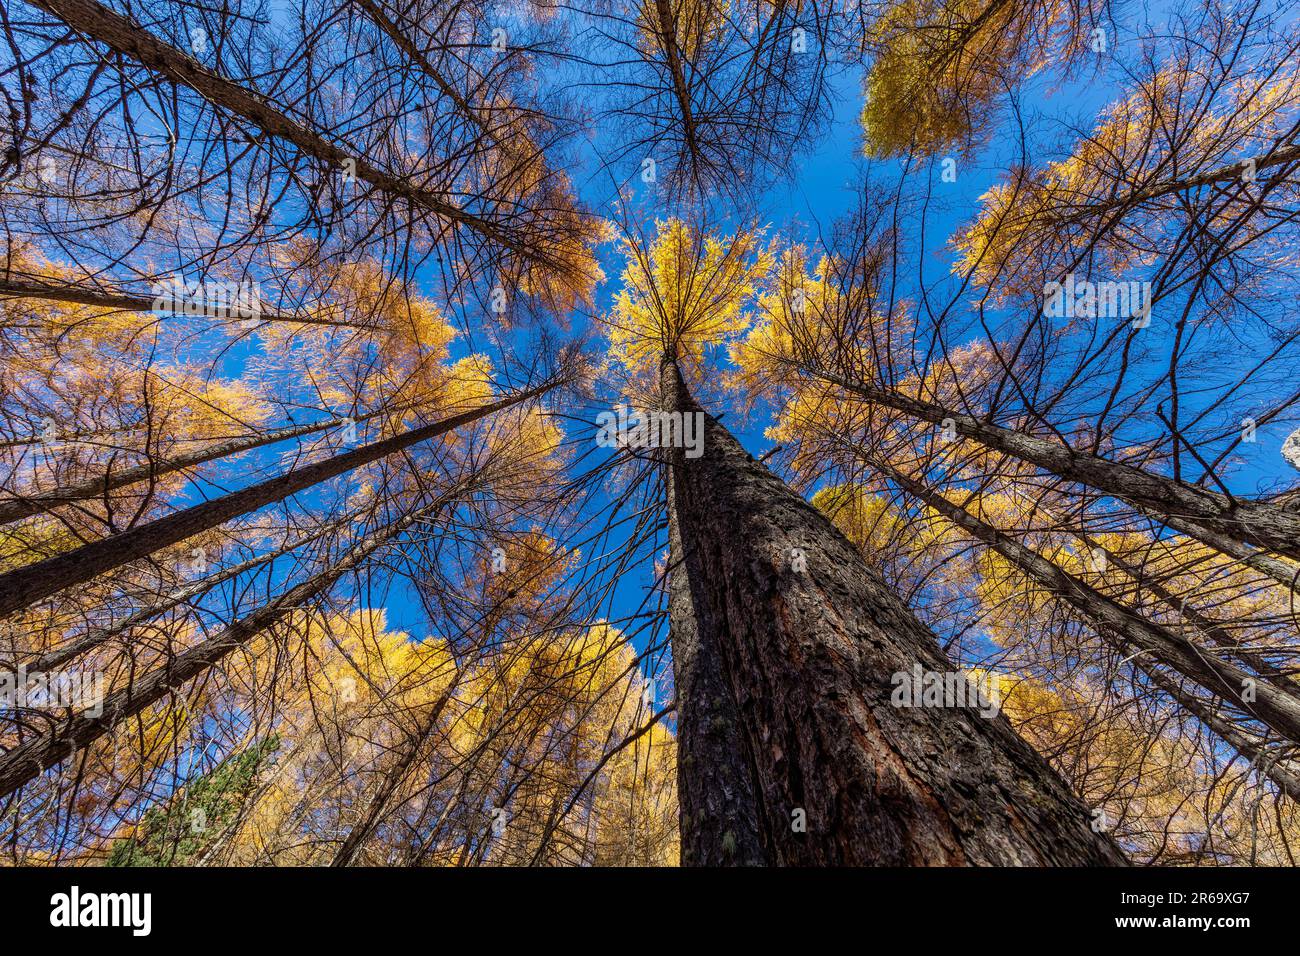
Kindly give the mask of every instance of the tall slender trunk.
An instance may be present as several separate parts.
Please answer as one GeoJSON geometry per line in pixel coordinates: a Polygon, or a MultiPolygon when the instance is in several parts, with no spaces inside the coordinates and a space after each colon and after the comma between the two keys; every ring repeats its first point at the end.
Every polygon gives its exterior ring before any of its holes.
{"type": "MultiPolygon", "coordinates": [[[[704,453],[695,459],[673,450],[678,515],[699,634],[715,644],[734,695],[756,786],[759,831],[770,862],[789,865],[1024,864],[1122,864],[1125,859],[1110,837],[1092,831],[1087,810],[1000,714],[984,718],[974,706],[893,706],[894,681],[918,665],[926,671],[950,674],[955,670],[939,651],[936,640],[828,520],[749,455],[715,418],[704,415],[704,453]]],[[[677,411],[699,412],[671,362],[663,373],[674,381],[677,411]]]]}
{"type": "MultiPolygon", "coordinates": [[[[0,297],[31,298],[92,306],[98,308],[144,312],[176,312],[182,309],[194,309],[209,317],[228,318],[232,315],[228,304],[208,303],[196,298],[192,301],[179,302],[134,294],[117,289],[89,288],[70,283],[55,284],[43,279],[35,280],[6,272],[0,274],[0,297]]],[[[260,322],[285,322],[298,324],[353,328],[372,331],[374,327],[342,319],[331,319],[308,313],[293,314],[263,307],[261,303],[254,303],[256,310],[247,319],[260,322]]],[[[240,322],[246,317],[239,315],[240,322]]]]}
{"type": "Polygon", "coordinates": [[[487,405],[288,472],[257,484],[146,523],[30,565],[0,575],[0,616],[11,614],[61,590],[90,580],[100,574],[128,563],[348,471],[396,453],[415,444],[446,433],[554,388],[558,380],[487,405]]]}
{"type": "Polygon", "coordinates": [[[75,30],[174,83],[193,89],[210,103],[255,125],[263,132],[293,144],[299,151],[340,169],[349,160],[356,177],[391,197],[402,199],[467,228],[529,261],[557,269],[566,266],[541,249],[526,243],[498,221],[473,214],[458,206],[447,194],[420,188],[402,177],[380,169],[357,151],[337,144],[301,122],[284,114],[264,95],[216,73],[147,30],[131,19],[93,0],[30,0],[31,5],[64,21],[75,30]]]}
{"type": "Polygon", "coordinates": [[[1300,775],[1293,760],[1281,759],[1278,755],[1268,753],[1266,742],[1257,735],[1237,725],[1223,715],[1211,704],[1186,691],[1176,680],[1154,668],[1137,663],[1150,680],[1215,734],[1277,785],[1280,790],[1293,800],[1300,800],[1300,775]]]}
{"type": "MultiPolygon", "coordinates": [[[[1300,799],[1300,777],[1293,762],[1268,753],[1265,739],[1220,714],[1216,705],[1199,698],[1184,688],[1179,679],[1164,673],[1159,665],[1150,661],[1149,656],[1137,655],[1132,663],[1157,686],[1264,774],[1292,799],[1300,799]]],[[[1216,643],[1234,650],[1240,660],[1258,668],[1270,668],[1263,675],[1291,697],[1300,694],[1300,687],[1248,652],[1243,651],[1219,623],[1182,604],[1172,592],[1142,574],[1140,569],[1104,548],[1083,531],[1073,531],[1074,536],[1088,548],[1098,550],[1111,562],[1139,585],[1150,587],[1155,595],[1172,610],[1179,611],[1216,643]]],[[[1126,652],[1132,649],[1122,635],[1117,635],[1094,616],[1083,614],[1080,618],[1108,643],[1117,644],[1126,652]]]]}
{"type": "MultiPolygon", "coordinates": [[[[514,153],[514,144],[509,136],[509,131],[495,128],[488,107],[475,107],[437,68],[415,41],[409,38],[376,0],[352,0],[376,26],[386,34],[411,62],[419,68],[453,104],[463,117],[471,122],[487,136],[497,148],[508,154],[514,153]]],[[[470,78],[478,83],[482,81],[466,63],[462,65],[470,71],[470,78]]]]}
{"type": "Polygon", "coordinates": [[[226,627],[216,635],[189,648],[107,697],[98,716],[85,713],[73,714],[47,732],[18,745],[0,756],[0,798],[4,797],[58,763],[107,734],[120,724],[212,668],[229,654],[328,591],[344,575],[406,529],[436,512],[460,492],[463,482],[434,501],[371,533],[337,563],[291,588],[267,604],[226,627]]]}
{"type": "MultiPolygon", "coordinates": [[[[1300,799],[1300,779],[1293,762],[1268,753],[1266,740],[1223,716],[1215,703],[1203,700],[1183,687],[1180,679],[1171,676],[1139,654],[1132,662],[1153,683],[1264,774],[1292,799],[1300,799]]],[[[1218,645],[1235,650],[1238,659],[1257,668],[1280,689],[1294,696],[1300,693],[1300,687],[1253,654],[1239,649],[1238,645],[1219,623],[1186,606],[1169,590],[1141,573],[1140,569],[1104,548],[1083,531],[1073,531],[1074,536],[1088,548],[1099,551],[1138,585],[1149,587],[1154,595],[1172,610],[1180,612],[1218,645]]],[[[1095,618],[1082,617],[1086,624],[1095,628],[1104,641],[1114,643],[1112,632],[1099,626],[1095,618]]]]}
{"type": "MultiPolygon", "coordinates": [[[[104,627],[95,628],[41,655],[26,665],[27,673],[50,672],[119,636],[127,634],[132,629],[210,591],[225,582],[277,559],[359,517],[351,515],[338,522],[333,522],[298,538],[275,550],[227,567],[176,590],[162,600],[136,610],[119,623],[104,627]]],[[[18,661],[0,664],[0,669],[17,670],[18,661]]]]}
{"type": "MultiPolygon", "coordinates": [[[[307,436],[343,424],[342,420],[335,419],[321,422],[285,427],[262,433],[209,444],[201,448],[156,459],[60,487],[0,500],[0,526],[46,511],[56,506],[100,497],[123,487],[161,477],[237,454],[295,438],[307,436]]],[[[358,424],[385,411],[355,417],[352,421],[358,424]]]]}
{"type": "MultiPolygon", "coordinates": [[[[1068,480],[1082,484],[1125,501],[1176,529],[1221,550],[1225,541],[1251,544],[1300,561],[1300,514],[1266,502],[1236,499],[1055,442],[991,424],[980,419],[886,389],[853,382],[838,376],[818,371],[813,375],[876,403],[936,425],[950,419],[956,432],[989,448],[1042,468],[1068,480]]],[[[1282,575],[1282,583],[1294,586],[1298,570],[1275,561],[1259,564],[1272,576],[1282,575]]],[[[1239,550],[1231,556],[1252,555],[1249,551],[1239,550]]]]}
{"type": "Polygon", "coordinates": [[[1300,742],[1300,701],[1269,683],[1262,682],[1231,663],[1210,658],[1185,639],[1106,596],[1042,556],[915,479],[882,462],[871,459],[871,464],[910,494],[1000,554],[1034,581],[1097,623],[1121,636],[1131,647],[1178,672],[1214,696],[1240,707],[1287,739],[1300,742]],[[1242,700],[1247,688],[1253,686],[1256,695],[1253,701],[1242,700]]]}
{"type": "Polygon", "coordinates": [[[1249,166],[1256,172],[1294,162],[1300,159],[1300,144],[1278,142],[1263,152],[1246,160],[1239,160],[1227,165],[1203,171],[1184,178],[1162,181],[1125,193],[1121,193],[1118,197],[1087,204],[1079,213],[1072,213],[1062,218],[1066,221],[1081,219],[1084,215],[1094,215],[1113,209],[1122,209],[1173,193],[1191,190],[1206,185],[1228,183],[1243,183],[1242,172],[1249,166]]]}
{"type": "Polygon", "coordinates": [[[438,727],[438,721],[457,688],[461,672],[459,667],[452,678],[452,684],[437,700],[417,731],[406,736],[394,764],[386,773],[378,790],[363,810],[358,823],[352,828],[330,862],[330,867],[343,867],[352,865],[365,841],[375,829],[393,796],[409,774],[425,744],[432,738],[438,727]]]}
{"type": "Polygon", "coordinates": [[[673,91],[681,111],[684,140],[695,164],[699,166],[701,162],[696,125],[689,91],[677,41],[678,31],[678,10],[674,10],[670,0],[654,0],[654,10],[657,20],[655,27],[669,70],[673,91]]]}

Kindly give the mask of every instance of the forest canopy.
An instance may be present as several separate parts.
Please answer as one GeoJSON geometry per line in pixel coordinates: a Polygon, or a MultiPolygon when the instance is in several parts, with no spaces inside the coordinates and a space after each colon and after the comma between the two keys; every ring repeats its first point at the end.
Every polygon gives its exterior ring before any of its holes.
{"type": "Polygon", "coordinates": [[[12,866],[1284,865],[1300,850],[1300,41],[1293,4],[1228,0],[519,0],[12,0],[0,14],[0,229],[0,862],[12,866]]]}

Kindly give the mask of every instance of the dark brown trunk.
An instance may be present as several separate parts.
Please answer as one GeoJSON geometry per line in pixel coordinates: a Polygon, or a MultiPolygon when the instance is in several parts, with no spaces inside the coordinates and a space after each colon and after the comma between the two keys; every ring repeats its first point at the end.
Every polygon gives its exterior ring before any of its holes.
{"type": "Polygon", "coordinates": [[[1265,742],[1258,735],[1236,725],[1233,721],[1219,713],[1216,707],[1186,691],[1177,680],[1153,668],[1140,667],[1151,680],[1182,707],[1277,785],[1279,789],[1293,800],[1300,800],[1300,778],[1293,761],[1280,759],[1278,755],[1269,753],[1265,742]]]}
{"type": "MultiPolygon", "coordinates": [[[[916,666],[947,675],[955,670],[939,651],[936,640],[828,520],[749,455],[718,421],[705,416],[704,454],[696,459],[674,450],[678,514],[700,638],[715,642],[733,692],[756,783],[760,832],[769,861],[784,865],[1124,864],[1124,856],[1109,837],[1092,831],[1087,810],[1000,714],[984,718],[976,706],[894,706],[895,679],[916,666]]],[[[696,410],[678,376],[679,409],[696,410]]]]}
{"type": "MultiPolygon", "coordinates": [[[[692,555],[683,555],[674,467],[665,467],[670,563],[668,582],[669,616],[676,692],[679,824],[682,866],[762,865],[771,861],[763,845],[753,768],[735,703],[716,644],[702,639],[696,602],[692,594],[692,583],[702,572],[692,555]]],[[[716,629],[710,624],[703,634],[710,637],[716,629]]]]}
{"type": "Polygon", "coordinates": [[[73,284],[56,285],[44,280],[36,280],[6,274],[0,277],[0,298],[30,298],[91,306],[98,308],[139,312],[176,312],[183,308],[197,308],[201,314],[219,318],[236,318],[240,321],[277,322],[352,328],[373,331],[374,327],[341,319],[335,320],[310,314],[289,314],[266,308],[257,303],[255,312],[247,316],[234,314],[230,306],[204,302],[197,299],[192,302],[177,303],[170,300],[160,303],[158,298],[137,295],[119,290],[96,288],[86,288],[73,284]]]}
{"type": "MultiPolygon", "coordinates": [[[[68,503],[98,498],[118,489],[279,442],[316,433],[343,424],[338,419],[323,422],[288,427],[208,445],[192,451],[169,455],[72,484],[23,496],[0,500],[0,526],[68,503]]],[[[371,413],[352,420],[359,423],[380,413],[371,413]]]]}
{"type": "Polygon", "coordinates": [[[102,573],[145,556],[355,468],[380,459],[548,391],[559,383],[554,382],[491,404],[362,447],[292,471],[260,483],[90,543],[51,558],[0,575],[0,616],[8,615],[69,587],[85,582],[102,573]]]}
{"type": "Polygon", "coordinates": [[[249,89],[206,68],[190,56],[142,28],[137,22],[93,0],[31,0],[32,6],[54,16],[99,43],[175,83],[193,89],[211,103],[247,121],[269,135],[289,142],[306,154],[339,169],[350,160],[356,177],[390,196],[402,198],[437,215],[464,226],[529,261],[560,269],[565,265],[551,260],[544,250],[528,247],[508,234],[499,224],[463,210],[444,194],[428,191],[371,164],[365,156],[340,146],[282,112],[258,92],[249,89]]]}

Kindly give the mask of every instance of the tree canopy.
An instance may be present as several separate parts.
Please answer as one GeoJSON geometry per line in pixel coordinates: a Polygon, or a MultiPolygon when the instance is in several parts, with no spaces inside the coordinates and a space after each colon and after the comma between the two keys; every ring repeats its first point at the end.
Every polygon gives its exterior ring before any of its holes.
{"type": "Polygon", "coordinates": [[[576,4],[366,0],[14,0],[0,17],[5,136],[0,182],[0,861],[16,866],[923,864],[1294,865],[1300,848],[1300,324],[1300,26],[1286,3],[1192,0],[1123,5],[1081,0],[579,0],[576,4]]]}

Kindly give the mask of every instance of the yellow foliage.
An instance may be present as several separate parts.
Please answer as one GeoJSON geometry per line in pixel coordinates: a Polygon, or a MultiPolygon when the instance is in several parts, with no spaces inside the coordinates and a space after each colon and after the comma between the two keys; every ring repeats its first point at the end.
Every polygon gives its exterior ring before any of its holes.
{"type": "MultiPolygon", "coordinates": [[[[981,198],[982,208],[976,219],[952,239],[959,256],[953,270],[991,287],[999,299],[1013,293],[1033,293],[1026,283],[1043,261],[1055,255],[1064,261],[1085,247],[1112,276],[1148,263],[1137,258],[1133,248],[1146,244],[1124,241],[1130,231],[1142,236],[1159,227],[1159,210],[1133,209],[1100,237],[1094,227],[1127,196],[1144,188],[1227,166],[1235,158],[1261,155],[1291,127],[1300,104],[1300,67],[1291,63],[1257,77],[1238,77],[1213,98],[1203,89],[1212,68],[1180,55],[1136,83],[1132,91],[1104,109],[1092,134],[1078,142],[1070,156],[1035,171],[1012,170],[1012,181],[992,187],[981,198]]],[[[1241,203],[1229,203],[1220,213],[1226,220],[1242,213],[1241,203]]]]}
{"type": "Polygon", "coordinates": [[[725,342],[748,328],[749,315],[743,310],[773,265],[773,252],[760,247],[758,234],[742,232],[725,236],[704,232],[678,219],[656,222],[656,236],[648,248],[629,238],[622,241],[626,264],[622,276],[622,287],[606,320],[609,331],[611,360],[633,374],[657,374],[661,358],[675,358],[685,377],[699,375],[708,347],[725,342]]]}
{"type": "Polygon", "coordinates": [[[903,0],[892,4],[874,26],[865,43],[876,52],[867,78],[863,111],[864,149],[867,156],[894,156],[914,149],[926,155],[951,145],[964,145],[983,132],[993,99],[1009,85],[1037,72],[1047,61],[1064,59],[1078,52],[1080,24],[1072,24],[1075,6],[1062,0],[1034,0],[1022,3],[1003,0],[903,0]]]}

